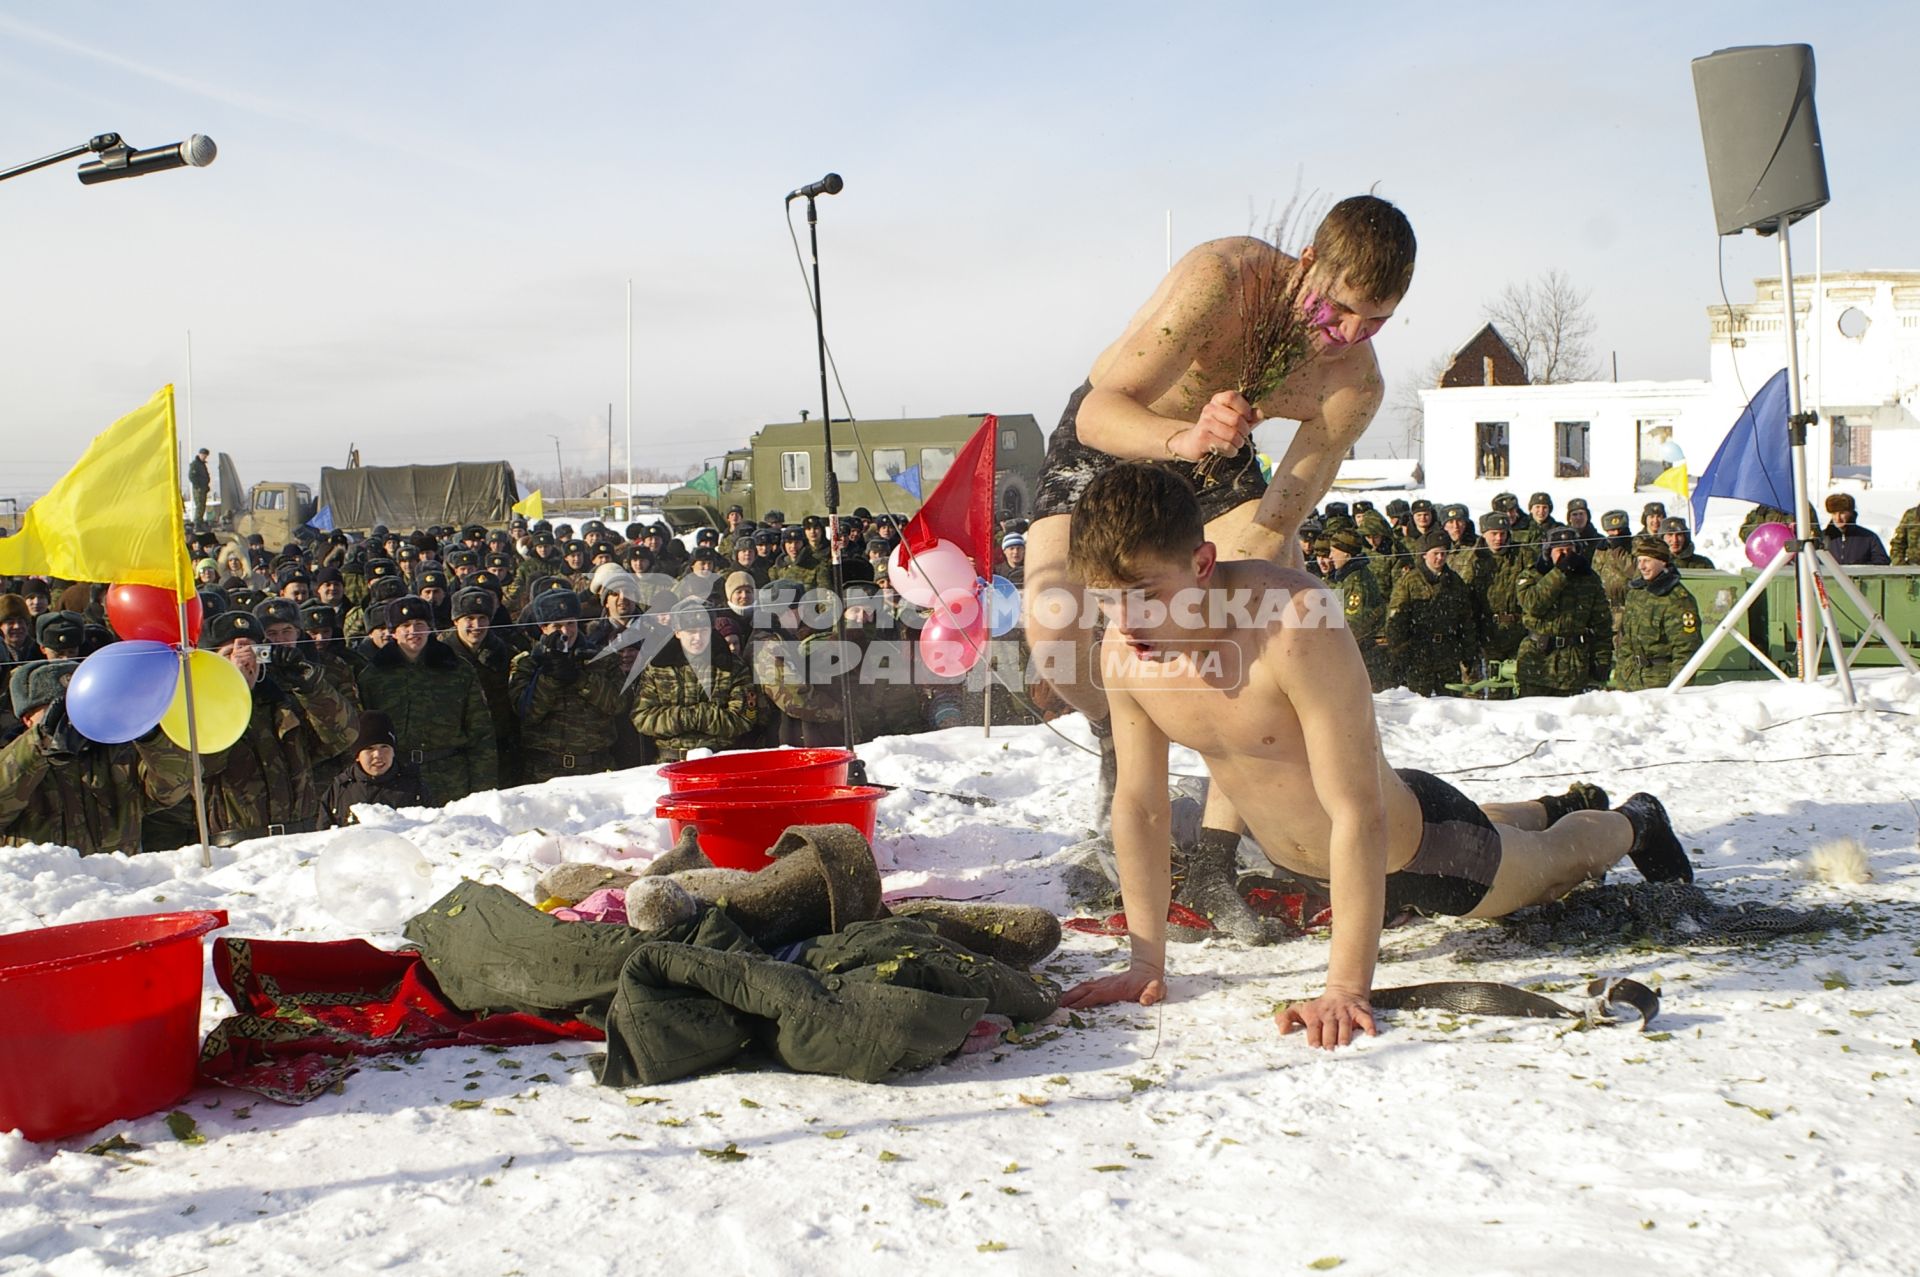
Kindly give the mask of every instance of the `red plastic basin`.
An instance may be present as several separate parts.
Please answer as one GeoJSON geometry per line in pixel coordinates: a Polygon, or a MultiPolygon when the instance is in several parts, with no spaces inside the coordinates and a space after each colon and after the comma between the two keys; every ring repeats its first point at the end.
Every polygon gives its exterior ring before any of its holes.
{"type": "Polygon", "coordinates": [[[114,1119],[140,1117],[176,1102],[194,1086],[198,1057],[203,964],[200,936],[227,923],[225,911],[198,911],[105,919],[0,936],[0,1131],[18,1128],[31,1140],[53,1139],[90,1131],[114,1119]]]}
{"type": "Polygon", "coordinates": [[[701,848],[716,866],[756,871],[773,863],[767,853],[789,825],[843,823],[855,826],[870,843],[874,834],[877,802],[888,791],[874,786],[739,786],[722,790],[663,796],[656,804],[656,816],[669,821],[672,839],[677,840],[688,826],[696,830],[701,848]]]}
{"type": "Polygon", "coordinates": [[[853,752],[843,747],[736,751],[668,764],[658,770],[667,781],[670,795],[750,785],[812,785],[822,788],[846,785],[853,752]]]}

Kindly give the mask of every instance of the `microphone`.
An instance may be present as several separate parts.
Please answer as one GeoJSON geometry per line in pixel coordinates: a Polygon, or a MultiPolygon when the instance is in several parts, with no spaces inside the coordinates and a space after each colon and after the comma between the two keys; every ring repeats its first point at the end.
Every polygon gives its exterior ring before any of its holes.
{"type": "Polygon", "coordinates": [[[817,182],[811,183],[788,193],[785,201],[790,202],[797,198],[812,198],[823,194],[830,195],[839,193],[845,185],[839,174],[830,172],[817,182]]]}
{"type": "Polygon", "coordinates": [[[122,144],[102,152],[102,158],[80,164],[78,172],[79,181],[88,185],[186,166],[205,167],[217,157],[217,146],[211,138],[196,133],[183,142],[167,146],[134,150],[122,144]]]}

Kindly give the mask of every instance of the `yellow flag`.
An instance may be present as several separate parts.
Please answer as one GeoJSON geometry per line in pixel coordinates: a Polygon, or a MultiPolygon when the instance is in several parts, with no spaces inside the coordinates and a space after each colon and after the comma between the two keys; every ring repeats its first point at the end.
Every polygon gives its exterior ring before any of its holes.
{"type": "Polygon", "coordinates": [[[544,518],[544,504],[541,490],[536,489],[519,502],[510,507],[513,512],[524,516],[531,520],[544,518]]]}
{"type": "Polygon", "coordinates": [[[1683,499],[1687,498],[1690,491],[1687,464],[1683,461],[1661,473],[1653,482],[1653,486],[1670,490],[1683,499]]]}
{"type": "Polygon", "coordinates": [[[25,512],[20,531],[0,540],[0,574],[43,574],[82,581],[147,584],[186,595],[191,589],[191,569],[184,538],[184,510],[179,483],[173,387],[167,385],[142,407],[118,420],[94,440],[75,466],[25,512]]]}

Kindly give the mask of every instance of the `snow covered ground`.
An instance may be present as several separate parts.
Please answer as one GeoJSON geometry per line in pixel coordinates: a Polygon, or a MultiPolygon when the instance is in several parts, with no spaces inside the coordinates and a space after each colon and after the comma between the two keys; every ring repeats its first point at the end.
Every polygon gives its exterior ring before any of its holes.
{"type": "MultiPolygon", "coordinates": [[[[1848,713],[1833,689],[1763,684],[1489,704],[1383,695],[1379,715],[1393,762],[1447,773],[1474,798],[1529,798],[1587,777],[1621,798],[1642,787],[1663,795],[1709,889],[1729,899],[1860,908],[1857,932],[1742,949],[1622,950],[1598,956],[1516,951],[1484,923],[1422,923],[1387,933],[1380,983],[1483,977],[1569,988],[1591,972],[1632,975],[1664,991],[1656,1034],[1419,1013],[1389,1015],[1380,1037],[1330,1055],[1275,1033],[1274,1004],[1319,990],[1325,936],[1261,950],[1177,947],[1171,1003],[1087,1013],[1085,1023],[877,1086],[774,1072],[732,1072],[634,1093],[595,1087],[583,1045],[433,1052],[394,1071],[370,1067],[304,1108],[208,1088],[182,1102],[207,1141],[177,1143],[159,1114],[46,1145],[0,1134],[0,1273],[588,1272],[901,1273],[1558,1272],[1912,1273],[1919,1262],[1920,1116],[1920,839],[1920,680],[1879,673],[1861,680],[1865,709],[1848,713]],[[1874,879],[1844,888],[1799,880],[1793,866],[1815,843],[1847,836],[1866,846],[1874,879]],[[129,1157],[87,1156],[84,1146],[117,1130],[144,1147],[129,1157]]],[[[1067,911],[1060,852],[1083,835],[1093,761],[1048,728],[890,739],[863,750],[878,781],[989,796],[989,807],[902,789],[882,803],[878,844],[889,892],[1026,899],[1067,911]]],[[[335,833],[257,841],[198,869],[197,851],[81,860],[57,848],[0,849],[0,932],[136,912],[224,907],[232,936],[325,940],[351,934],[316,902],[314,864],[335,833]]],[[[655,854],[665,843],[650,809],[663,784],[647,769],[470,797],[443,811],[381,814],[424,849],[442,890],[470,876],[528,893],[543,862],[655,854]]],[[[1048,968],[1065,983],[1113,964],[1121,942],[1074,936],[1048,968]]],[[[205,1025],[227,1012],[209,978],[205,1025]]]]}

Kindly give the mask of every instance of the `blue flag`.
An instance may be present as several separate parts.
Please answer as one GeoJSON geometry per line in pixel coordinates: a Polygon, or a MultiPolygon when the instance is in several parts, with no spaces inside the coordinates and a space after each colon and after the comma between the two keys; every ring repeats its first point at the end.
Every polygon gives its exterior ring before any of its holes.
{"type": "Polygon", "coordinates": [[[908,468],[893,476],[891,481],[909,492],[917,499],[922,498],[921,468],[917,465],[908,468]]]}
{"type": "Polygon", "coordinates": [[[1784,510],[1793,509],[1794,479],[1787,431],[1790,402],[1786,370],[1782,369],[1751,399],[1701,475],[1692,497],[1692,512],[1696,534],[1702,523],[1709,497],[1716,496],[1749,501],[1784,510]]]}
{"type": "Polygon", "coordinates": [[[307,525],[318,531],[329,532],[333,531],[335,526],[330,506],[320,508],[307,525]]]}

